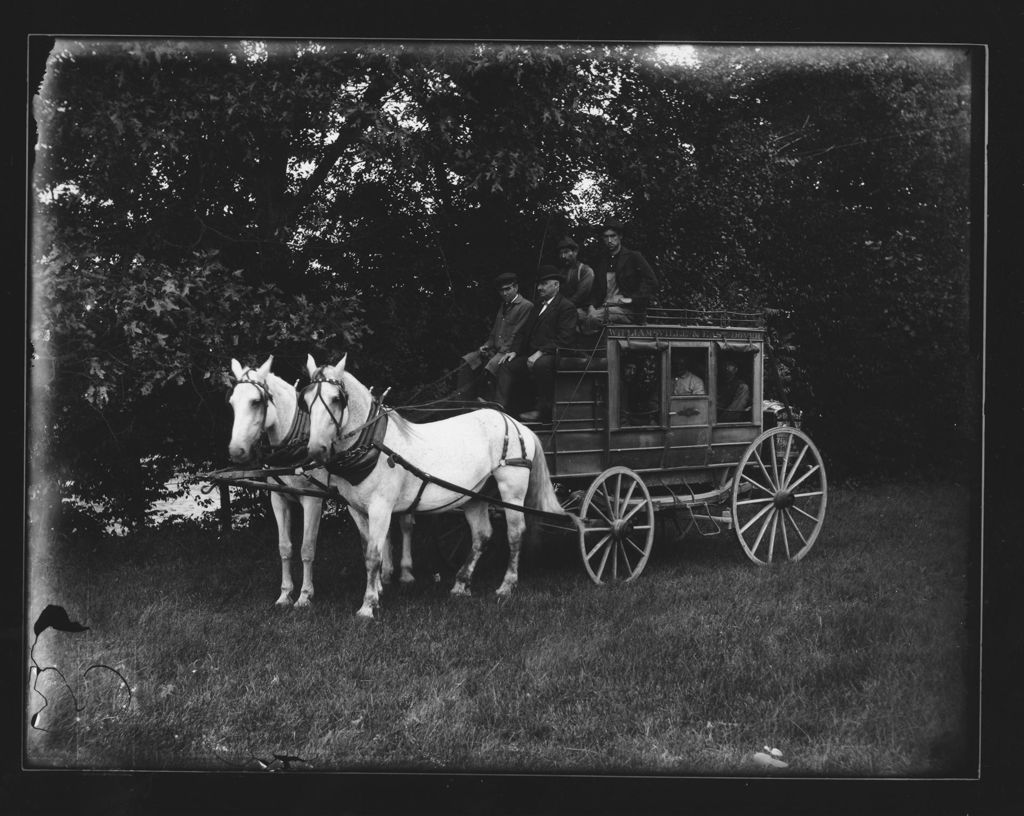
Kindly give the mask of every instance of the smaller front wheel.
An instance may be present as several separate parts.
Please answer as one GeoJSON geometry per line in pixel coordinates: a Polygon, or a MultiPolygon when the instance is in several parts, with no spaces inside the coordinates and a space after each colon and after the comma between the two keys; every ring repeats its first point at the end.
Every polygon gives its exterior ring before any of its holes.
{"type": "Polygon", "coordinates": [[[597,584],[632,581],[641,573],[651,553],[655,532],[654,508],[648,489],[639,476],[628,468],[618,466],[606,470],[594,480],[584,498],[578,514],[582,522],[579,531],[580,547],[584,565],[591,579],[597,584]]]}

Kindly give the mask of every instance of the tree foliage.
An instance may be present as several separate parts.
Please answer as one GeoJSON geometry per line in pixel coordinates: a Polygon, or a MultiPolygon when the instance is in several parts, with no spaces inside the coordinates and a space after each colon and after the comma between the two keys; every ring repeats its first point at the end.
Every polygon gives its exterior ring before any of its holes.
{"type": "Polygon", "coordinates": [[[350,348],[362,378],[408,396],[442,374],[485,334],[495,305],[488,281],[500,271],[517,271],[527,282],[567,231],[594,257],[593,224],[610,212],[632,225],[626,243],[642,250],[661,274],[663,304],[767,309],[793,398],[811,411],[814,437],[846,472],[933,466],[966,455],[975,419],[962,391],[971,378],[968,337],[971,66],[969,56],[953,49],[718,47],[677,50],[615,45],[92,40],[57,42],[34,107],[39,130],[34,177],[33,335],[35,384],[46,390],[46,417],[33,439],[55,471],[118,501],[137,520],[158,474],[144,472],[148,455],[215,461],[226,442],[228,416],[220,399],[230,356],[255,362],[274,352],[278,374],[299,378],[306,352],[331,358],[350,348]]]}

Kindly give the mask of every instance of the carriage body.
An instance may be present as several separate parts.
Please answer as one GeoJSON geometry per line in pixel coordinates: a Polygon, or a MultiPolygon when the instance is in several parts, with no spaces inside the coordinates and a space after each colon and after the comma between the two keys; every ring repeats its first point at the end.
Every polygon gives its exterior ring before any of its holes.
{"type": "Polygon", "coordinates": [[[619,465],[669,485],[699,485],[719,480],[722,470],[735,467],[745,449],[765,428],[775,425],[774,415],[763,413],[764,353],[764,326],[761,314],[657,309],[644,325],[612,325],[604,331],[593,349],[559,349],[557,361],[553,424],[534,428],[543,441],[552,477],[564,481],[589,480],[608,468],[619,465]],[[726,353],[741,361],[739,375],[750,388],[751,408],[729,413],[718,402],[720,367],[726,353]],[[689,357],[690,370],[704,382],[704,395],[673,395],[674,370],[681,355],[689,357]]]}
{"type": "Polygon", "coordinates": [[[681,533],[692,529],[709,536],[733,528],[748,556],[758,564],[802,558],[816,539],[825,514],[825,473],[818,451],[800,429],[800,415],[765,394],[766,327],[762,313],[651,309],[644,324],[607,326],[592,347],[557,350],[552,423],[532,426],[543,444],[549,468],[567,510],[580,513],[587,525],[579,543],[590,575],[599,584],[612,577],[629,580],[640,573],[653,545],[657,516],[672,517],[681,533]],[[732,411],[720,396],[725,360],[732,360],[749,392],[748,408],[732,411]],[[677,394],[674,385],[684,359],[688,371],[702,380],[703,394],[677,394]],[[611,548],[618,553],[609,560],[603,550],[611,548]]]}

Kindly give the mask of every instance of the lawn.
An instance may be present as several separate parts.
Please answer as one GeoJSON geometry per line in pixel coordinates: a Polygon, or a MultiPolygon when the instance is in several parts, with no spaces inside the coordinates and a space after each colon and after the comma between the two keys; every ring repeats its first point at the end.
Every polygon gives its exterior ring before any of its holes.
{"type": "Polygon", "coordinates": [[[573,538],[550,538],[524,556],[518,590],[509,602],[493,598],[502,570],[500,547],[481,563],[473,599],[449,599],[450,572],[435,563],[426,527],[417,528],[415,587],[388,589],[379,623],[355,620],[365,580],[353,525],[341,516],[324,521],[318,555],[316,600],[312,610],[276,611],[279,565],[273,521],[265,516],[225,539],[187,524],[120,539],[70,540],[30,559],[28,623],[49,603],[61,606],[88,631],[43,630],[31,655],[44,672],[29,669],[26,703],[26,761],[36,767],[155,769],[309,769],[660,774],[729,776],[767,773],[751,757],[766,747],[779,749],[788,767],[770,771],[778,776],[973,776],[977,642],[968,628],[974,594],[968,561],[979,542],[970,528],[970,492],[956,485],[899,484],[833,490],[822,536],[804,561],[762,569],[748,561],[732,534],[676,537],[670,523],[642,575],[633,583],[598,587],[585,576],[573,538]]]}

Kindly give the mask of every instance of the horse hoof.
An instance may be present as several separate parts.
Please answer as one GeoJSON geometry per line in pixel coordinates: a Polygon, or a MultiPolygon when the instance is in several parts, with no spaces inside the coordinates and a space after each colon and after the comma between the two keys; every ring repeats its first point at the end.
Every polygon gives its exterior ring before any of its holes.
{"type": "Polygon", "coordinates": [[[287,610],[292,608],[292,602],[290,598],[285,599],[280,599],[275,602],[275,608],[281,610],[287,610]]]}
{"type": "Polygon", "coordinates": [[[356,614],[357,620],[368,622],[375,622],[377,619],[374,608],[368,609],[364,607],[359,609],[356,614]]]}
{"type": "Polygon", "coordinates": [[[501,586],[495,591],[495,595],[499,598],[506,599],[511,597],[513,592],[514,586],[501,586]]]}
{"type": "Polygon", "coordinates": [[[406,586],[414,584],[416,580],[414,576],[410,575],[402,575],[399,580],[402,585],[406,586]]]}
{"type": "Polygon", "coordinates": [[[298,601],[293,605],[297,609],[308,609],[312,607],[312,598],[308,597],[300,597],[298,601]]]}
{"type": "Polygon", "coordinates": [[[471,597],[471,593],[469,589],[464,586],[456,584],[450,591],[450,595],[454,597],[471,597]]]}

